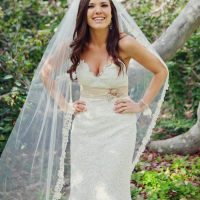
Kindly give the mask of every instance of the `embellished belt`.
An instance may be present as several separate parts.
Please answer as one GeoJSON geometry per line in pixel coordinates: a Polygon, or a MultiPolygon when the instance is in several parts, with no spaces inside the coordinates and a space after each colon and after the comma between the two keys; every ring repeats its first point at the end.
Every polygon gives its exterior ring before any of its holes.
{"type": "Polygon", "coordinates": [[[108,88],[110,89],[105,88],[93,87],[82,85],[80,85],[80,96],[88,98],[107,98],[109,102],[112,98],[117,97],[115,98],[123,97],[127,97],[128,95],[128,86],[123,86],[115,88],[108,88]]]}

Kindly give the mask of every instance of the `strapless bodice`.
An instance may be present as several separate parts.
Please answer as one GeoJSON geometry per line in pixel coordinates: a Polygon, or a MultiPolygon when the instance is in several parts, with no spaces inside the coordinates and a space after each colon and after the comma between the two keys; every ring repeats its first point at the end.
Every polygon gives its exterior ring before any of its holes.
{"type": "Polygon", "coordinates": [[[80,85],[84,85],[92,87],[110,88],[114,88],[124,86],[128,86],[128,75],[126,72],[126,67],[122,61],[120,59],[120,61],[123,65],[123,69],[119,76],[118,74],[119,70],[119,67],[112,62],[109,64],[104,65],[103,70],[96,76],[90,69],[90,68],[86,62],[83,61],[85,60],[80,60],[80,62],[78,66],[77,65],[76,73],[78,80],[78,81],[80,85]]]}

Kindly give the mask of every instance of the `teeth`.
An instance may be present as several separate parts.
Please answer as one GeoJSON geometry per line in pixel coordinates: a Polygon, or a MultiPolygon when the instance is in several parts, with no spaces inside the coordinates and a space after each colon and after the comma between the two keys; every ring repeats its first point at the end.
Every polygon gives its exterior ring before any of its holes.
{"type": "Polygon", "coordinates": [[[99,20],[103,20],[105,18],[96,18],[94,19],[95,21],[99,20]]]}

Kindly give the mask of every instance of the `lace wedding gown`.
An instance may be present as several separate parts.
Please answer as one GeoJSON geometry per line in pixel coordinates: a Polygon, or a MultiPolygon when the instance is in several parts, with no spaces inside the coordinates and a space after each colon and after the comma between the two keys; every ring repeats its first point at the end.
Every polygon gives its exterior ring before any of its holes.
{"type": "MultiPolygon", "coordinates": [[[[136,117],[135,113],[125,113],[123,114],[115,113],[113,109],[115,107],[114,102],[120,98],[114,97],[109,102],[107,98],[87,98],[80,96],[80,100],[85,101],[87,110],[86,112],[81,112],[76,114],[72,125],[71,136],[71,187],[69,200],[131,200],[130,189],[130,180],[132,172],[131,165],[135,146],[136,134],[136,117]]],[[[125,66],[124,64],[123,72],[118,76],[119,67],[112,62],[109,64],[105,65],[101,73],[96,76],[90,69],[87,63],[82,60],[81,61],[77,68],[76,74],[80,85],[103,88],[107,89],[112,88],[117,88],[123,86],[128,86],[128,77],[125,66]]],[[[131,97],[127,96],[123,99],[128,99],[131,97]]]]}

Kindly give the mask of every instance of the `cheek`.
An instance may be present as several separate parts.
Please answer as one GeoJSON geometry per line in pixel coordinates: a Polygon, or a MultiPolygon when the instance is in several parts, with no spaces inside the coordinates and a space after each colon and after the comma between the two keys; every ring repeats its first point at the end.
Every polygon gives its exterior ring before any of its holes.
{"type": "Polygon", "coordinates": [[[106,22],[109,24],[111,20],[111,16],[107,15],[106,22]]]}
{"type": "Polygon", "coordinates": [[[91,13],[88,11],[87,14],[87,23],[89,23],[92,19],[91,13]]]}
{"type": "Polygon", "coordinates": [[[106,14],[108,22],[109,21],[110,21],[112,17],[111,12],[109,9],[105,14],[106,14]]]}

